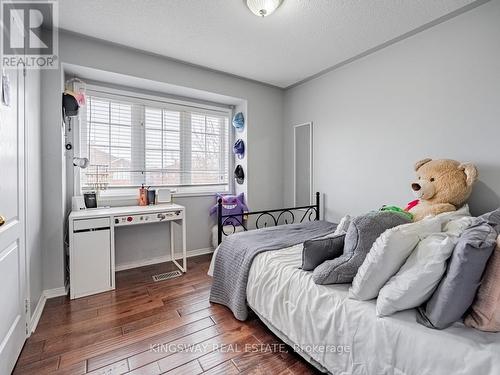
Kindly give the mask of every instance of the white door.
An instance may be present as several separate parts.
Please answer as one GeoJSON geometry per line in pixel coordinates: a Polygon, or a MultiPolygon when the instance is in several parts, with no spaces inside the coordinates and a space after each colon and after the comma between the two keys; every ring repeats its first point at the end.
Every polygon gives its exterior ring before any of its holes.
{"type": "Polygon", "coordinates": [[[27,318],[25,301],[26,295],[25,257],[24,178],[24,79],[22,69],[4,71],[10,80],[10,106],[6,106],[0,99],[0,237],[0,375],[9,374],[12,370],[26,338],[26,322],[27,318]]]}

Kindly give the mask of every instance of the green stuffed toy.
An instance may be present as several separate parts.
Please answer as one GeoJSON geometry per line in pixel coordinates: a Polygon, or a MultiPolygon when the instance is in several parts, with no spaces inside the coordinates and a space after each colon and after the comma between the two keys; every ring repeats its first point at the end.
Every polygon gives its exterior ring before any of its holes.
{"type": "Polygon", "coordinates": [[[413,215],[407,211],[404,210],[399,207],[395,206],[384,206],[379,210],[381,211],[385,211],[398,213],[409,219],[411,222],[413,219],[413,215]]]}

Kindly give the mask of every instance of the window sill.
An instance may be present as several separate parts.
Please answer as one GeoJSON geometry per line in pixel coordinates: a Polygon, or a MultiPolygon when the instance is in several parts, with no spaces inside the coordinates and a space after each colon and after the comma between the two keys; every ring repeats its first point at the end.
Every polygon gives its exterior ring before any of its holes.
{"type": "MultiPolygon", "coordinates": [[[[101,193],[99,199],[100,201],[109,202],[112,206],[113,202],[124,201],[132,201],[138,199],[138,192],[128,189],[125,191],[118,189],[114,191],[107,190],[101,193]]],[[[172,192],[172,199],[178,198],[201,197],[205,197],[209,196],[214,197],[217,193],[228,194],[231,192],[227,191],[219,191],[191,192],[183,191],[185,192],[172,192]]]]}
{"type": "Polygon", "coordinates": [[[217,192],[185,192],[173,193],[172,196],[173,198],[180,197],[178,198],[193,197],[214,196],[218,193],[224,194],[228,194],[231,192],[227,191],[221,191],[217,192]]]}

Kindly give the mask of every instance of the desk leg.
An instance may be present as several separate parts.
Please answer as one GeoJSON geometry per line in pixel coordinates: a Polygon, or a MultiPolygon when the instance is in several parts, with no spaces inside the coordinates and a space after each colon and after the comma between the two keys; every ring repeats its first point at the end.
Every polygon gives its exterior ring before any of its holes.
{"type": "Polygon", "coordinates": [[[170,221],[170,237],[171,255],[171,259],[174,264],[183,272],[187,272],[187,263],[186,236],[186,232],[185,219],[182,219],[182,223],[175,222],[181,226],[182,234],[182,267],[175,259],[175,246],[174,229],[173,225],[174,221],[170,221]]]}
{"type": "MultiPolygon", "coordinates": [[[[116,266],[115,239],[115,229],[114,225],[110,225],[110,257],[111,277],[110,284],[113,291],[116,287],[116,266]]],[[[112,216],[110,219],[111,223],[114,223],[114,219],[112,216]]]]}
{"type": "Polygon", "coordinates": [[[187,256],[186,237],[186,221],[185,216],[182,220],[182,237],[183,257],[183,264],[184,272],[187,272],[187,256]]]}
{"type": "Polygon", "coordinates": [[[170,243],[171,255],[171,259],[174,263],[175,265],[175,247],[174,232],[174,228],[172,224],[174,222],[172,221],[169,222],[170,232],[170,243]]]}

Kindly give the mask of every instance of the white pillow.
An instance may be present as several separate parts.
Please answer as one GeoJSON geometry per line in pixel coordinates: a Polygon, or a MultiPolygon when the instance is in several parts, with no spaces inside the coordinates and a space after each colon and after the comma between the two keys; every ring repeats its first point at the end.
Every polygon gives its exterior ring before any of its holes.
{"type": "Polygon", "coordinates": [[[347,215],[342,218],[337,227],[335,230],[334,235],[344,234],[346,233],[351,221],[351,219],[350,215],[347,215]]]}
{"type": "Polygon", "coordinates": [[[346,234],[351,221],[351,219],[350,215],[346,215],[341,219],[334,232],[330,233],[323,237],[324,238],[330,238],[335,237],[339,235],[346,234]]]}
{"type": "Polygon", "coordinates": [[[440,232],[442,223],[434,218],[427,218],[418,222],[401,225],[387,230],[380,236],[376,240],[358,271],[352,283],[349,293],[349,297],[360,300],[368,300],[376,298],[380,290],[385,284],[401,267],[422,238],[426,238],[429,234],[440,232]]]}
{"type": "Polygon", "coordinates": [[[443,231],[447,233],[448,235],[458,237],[468,228],[474,223],[476,222],[477,218],[470,216],[465,216],[447,222],[444,226],[443,231]]]}
{"type": "Polygon", "coordinates": [[[448,212],[442,213],[435,216],[434,217],[440,221],[442,225],[443,231],[445,227],[449,222],[465,217],[470,217],[470,214],[469,207],[466,203],[465,205],[458,209],[459,210],[448,212]]]}
{"type": "MultiPolygon", "coordinates": [[[[233,233],[233,232],[236,233],[244,231],[243,227],[241,226],[236,226],[234,229],[232,225],[227,225],[223,227],[223,232],[228,234],[229,235],[233,233]]],[[[212,227],[212,246],[215,250],[218,246],[218,226],[216,225],[212,227]]],[[[222,239],[223,242],[226,236],[226,235],[223,234],[222,239]]]]}
{"type": "Polygon", "coordinates": [[[446,269],[446,262],[453,250],[457,239],[449,236],[445,233],[435,233],[430,235],[421,241],[398,272],[389,281],[380,291],[377,302],[376,309],[377,316],[387,316],[399,311],[417,307],[429,299],[440,281],[446,269]]]}

